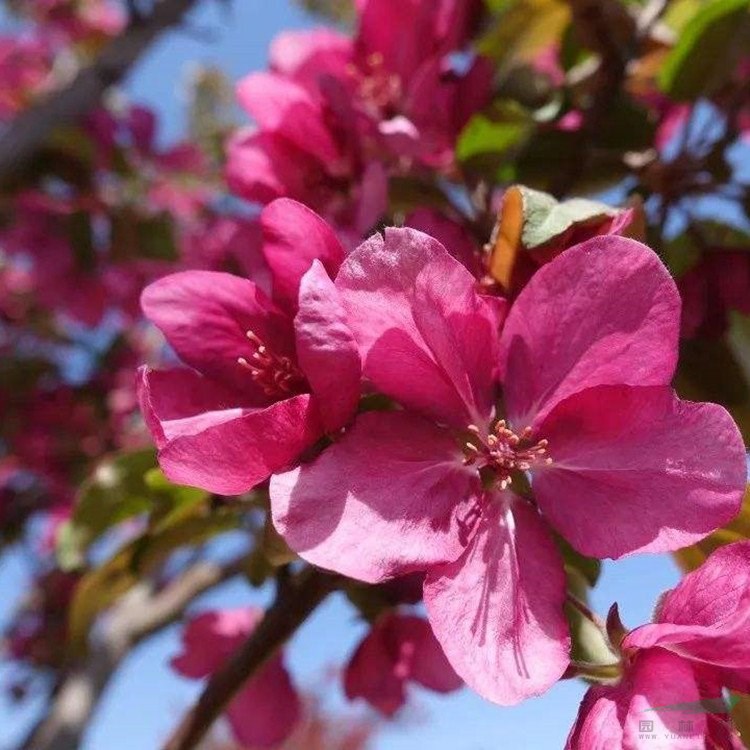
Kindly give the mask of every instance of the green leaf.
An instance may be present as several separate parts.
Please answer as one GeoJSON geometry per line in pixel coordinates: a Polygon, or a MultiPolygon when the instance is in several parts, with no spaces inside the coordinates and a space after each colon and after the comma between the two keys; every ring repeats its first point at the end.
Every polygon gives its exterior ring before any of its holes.
{"type": "Polygon", "coordinates": [[[525,199],[525,220],[522,236],[523,249],[535,249],[558,240],[574,227],[595,226],[611,218],[617,213],[615,209],[598,202],[580,198],[576,198],[563,202],[558,202],[549,194],[528,190],[525,199]]]}
{"type": "Polygon", "coordinates": [[[80,488],[73,513],[60,536],[57,549],[58,561],[62,569],[69,570],[82,566],[88,546],[106,531],[123,521],[151,509],[151,493],[144,480],[145,473],[156,466],[155,452],[150,449],[106,457],[80,488]]]}
{"type": "Polygon", "coordinates": [[[309,12],[338,23],[352,23],[356,18],[356,13],[353,0],[295,0],[299,5],[309,12]]]}
{"type": "Polygon", "coordinates": [[[602,630],[581,613],[575,606],[567,602],[564,607],[571,634],[571,660],[602,665],[616,663],[617,657],[610,648],[606,637],[602,630]]]}
{"type": "MultiPolygon", "coordinates": [[[[575,132],[544,128],[538,128],[525,142],[516,163],[517,171],[515,179],[519,182],[543,190],[548,190],[558,178],[560,173],[569,173],[573,167],[574,160],[578,158],[580,134],[575,132]]],[[[603,190],[612,186],[629,173],[619,153],[594,150],[589,155],[588,168],[576,183],[576,192],[590,193],[603,190]]]]}
{"type": "Polygon", "coordinates": [[[57,548],[58,562],[63,569],[71,570],[84,565],[88,548],[107,531],[125,520],[146,513],[150,514],[149,527],[152,533],[158,533],[181,521],[207,500],[209,496],[204,490],[171,484],[156,466],[155,451],[149,449],[112,456],[104,459],[89,478],[81,486],[71,518],[65,525],[59,537],[57,548]]]}
{"type": "Polygon", "coordinates": [[[593,135],[595,147],[602,150],[607,149],[613,152],[618,153],[629,151],[637,151],[648,148],[653,144],[655,132],[655,123],[646,109],[633,101],[630,97],[618,96],[608,109],[598,129],[593,135]]]}
{"type": "Polygon", "coordinates": [[[464,162],[475,156],[486,154],[501,154],[518,145],[530,130],[530,122],[526,121],[495,121],[482,114],[477,114],[472,117],[459,136],[456,148],[456,155],[459,161],[464,162]]]}
{"type": "MultiPolygon", "coordinates": [[[[571,658],[576,661],[594,664],[610,664],[616,661],[616,657],[611,650],[605,633],[568,600],[564,606],[570,629],[572,643],[571,658]]],[[[571,595],[587,605],[590,588],[596,584],[601,570],[601,563],[597,560],[585,557],[577,552],[559,535],[555,535],[555,541],[563,557],[567,582],[567,588],[571,595]]]]}
{"type": "Polygon", "coordinates": [[[241,517],[241,507],[227,507],[220,509],[199,509],[189,516],[157,532],[149,532],[129,543],[105,563],[84,575],[77,587],[70,607],[68,621],[68,635],[71,651],[81,654],[86,648],[89,631],[98,616],[155,569],[179,548],[199,545],[220,534],[238,527],[241,517]]]}
{"type": "Polygon", "coordinates": [[[555,541],[562,555],[566,572],[576,571],[585,583],[587,587],[594,587],[598,581],[601,571],[601,561],[597,559],[584,556],[578,552],[561,536],[555,534],[555,541]]]}
{"type": "Polygon", "coordinates": [[[679,278],[697,266],[701,259],[702,255],[699,248],[688,233],[683,233],[664,243],[662,250],[662,259],[674,278],[679,278]]]}
{"type": "Polygon", "coordinates": [[[85,271],[94,272],[96,264],[96,250],[94,246],[90,214],[83,211],[78,211],[71,214],[68,220],[68,226],[71,245],[78,269],[85,271]]]}
{"type": "Polygon", "coordinates": [[[703,4],[684,26],[676,44],[665,61],[659,76],[659,85],[670,97],[680,100],[692,100],[715,93],[732,74],[741,55],[746,52],[750,43],[750,0],[713,0],[703,4]]]}
{"type": "Polygon", "coordinates": [[[175,239],[173,222],[169,214],[165,213],[154,216],[142,216],[127,207],[112,216],[111,243],[114,257],[119,260],[126,260],[141,258],[152,260],[173,261],[178,259],[179,254],[175,239]]]}
{"type": "Polygon", "coordinates": [[[151,468],[144,476],[145,485],[151,490],[152,515],[151,520],[151,527],[153,531],[159,531],[165,529],[181,520],[192,513],[195,508],[209,499],[209,493],[200,489],[171,483],[159,468],[151,468]]]}
{"type": "Polygon", "coordinates": [[[495,15],[490,29],[478,43],[480,53],[494,59],[503,65],[532,59],[536,53],[549,45],[560,41],[562,34],[570,19],[570,9],[568,4],[562,0],[488,0],[487,4],[495,15]]]}

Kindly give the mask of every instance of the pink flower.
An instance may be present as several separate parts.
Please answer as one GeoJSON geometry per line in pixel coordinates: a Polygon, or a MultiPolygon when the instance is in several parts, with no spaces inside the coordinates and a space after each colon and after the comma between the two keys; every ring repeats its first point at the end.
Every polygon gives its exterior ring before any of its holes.
{"type": "Polygon", "coordinates": [[[569,643],[563,609],[565,582],[561,560],[548,526],[552,526],[584,555],[617,557],[639,551],[661,551],[689,545],[733,517],[740,507],[746,476],[744,446],[730,415],[718,405],[680,402],[669,387],[678,353],[679,295],[668,273],[652,250],[634,241],[614,236],[596,238],[570,249],[538,271],[516,300],[499,336],[502,308],[497,299],[478,296],[472,275],[435,240],[412,229],[389,229],[360,246],[342,265],[336,284],[362,356],[364,377],[403,409],[360,414],[353,427],[314,461],[271,478],[273,522],[293,549],[309,562],[370,583],[418,570],[427,571],[423,597],[433,629],[455,671],[481,695],[505,705],[546,690],[567,667],[569,643]],[[525,472],[531,476],[534,503],[510,490],[511,483],[525,472]],[[503,384],[504,411],[496,410],[498,376],[503,384]]]}
{"type": "Polygon", "coordinates": [[[182,240],[181,257],[186,268],[237,272],[254,282],[266,293],[270,293],[271,287],[270,273],[262,251],[263,240],[261,227],[258,221],[241,219],[234,217],[213,215],[204,218],[199,224],[189,227],[182,240]]]}
{"type": "Polygon", "coordinates": [[[167,276],[148,286],[142,296],[143,311],[161,330],[187,367],[161,371],[141,370],[140,397],[142,411],[159,450],[159,462],[170,480],[225,494],[240,494],[262,482],[273,472],[288,466],[326,432],[336,432],[350,419],[358,403],[360,368],[356,345],[346,325],[337,292],[327,273],[336,272],[345,252],[329,226],[309,209],[290,200],[281,200],[268,206],[261,216],[265,258],[273,276],[273,301],[252,281],[221,272],[187,271],[167,276]]]}
{"type": "Polygon", "coordinates": [[[49,38],[41,36],[0,36],[0,120],[8,120],[31,104],[35,98],[49,88],[54,58],[54,54],[49,38]]]}
{"type": "MultiPolygon", "coordinates": [[[[294,730],[301,713],[300,700],[284,663],[282,654],[277,653],[259,669],[235,696],[226,710],[226,716],[237,741],[250,748],[272,748],[284,742],[294,730]]],[[[182,676],[194,679],[203,679],[219,669],[253,631],[262,617],[262,612],[255,608],[206,612],[189,621],[182,635],[182,652],[171,660],[171,667],[182,676]]]]}
{"type": "Polygon", "coordinates": [[[353,44],[350,38],[326,27],[311,30],[282,32],[272,42],[269,53],[271,71],[290,77],[312,91],[319,86],[323,77],[343,78],[347,73],[347,66],[351,64],[353,53],[353,44]]]}
{"type": "Polygon", "coordinates": [[[414,682],[436,692],[447,693],[458,689],[463,683],[448,662],[427,621],[419,617],[388,612],[374,624],[368,634],[358,646],[345,671],[344,684],[346,695],[351,700],[359,697],[363,698],[379,711],[389,717],[396,713],[406,702],[405,690],[408,684],[414,682]]]}
{"type": "Polygon", "coordinates": [[[483,275],[484,271],[479,245],[464,226],[434,209],[426,208],[421,208],[414,211],[406,217],[405,226],[419,230],[435,238],[478,279],[483,275]]]}
{"type": "Polygon", "coordinates": [[[360,5],[360,23],[355,41],[355,60],[351,70],[349,87],[358,110],[371,119],[383,145],[397,158],[406,157],[438,169],[449,169],[453,160],[453,149],[458,134],[474,113],[489,102],[493,68],[482,58],[468,59],[455,66],[450,53],[461,52],[468,42],[479,7],[479,3],[460,0],[405,0],[368,0],[360,5]]]}
{"type": "Polygon", "coordinates": [[[386,210],[387,179],[384,167],[364,156],[348,94],[333,78],[329,80],[329,89],[336,89],[335,102],[293,79],[272,72],[250,74],[238,85],[238,98],[241,105],[257,123],[257,127],[240,128],[227,143],[226,179],[231,189],[246,200],[265,204],[279,197],[289,197],[311,206],[339,226],[349,228],[359,235],[371,229],[386,210]]]}
{"type": "Polygon", "coordinates": [[[623,676],[616,685],[602,685],[590,688],[584,699],[566,746],[567,750],[619,750],[658,747],[691,750],[695,748],[735,748],[739,750],[744,746],[729,724],[722,698],[722,688],[748,693],[750,686],[750,542],[738,542],[715,551],[699,569],[689,574],[660,600],[653,623],[639,627],[626,635],[621,645],[623,676]],[[643,738],[643,720],[652,722],[654,737],[643,738]]]}

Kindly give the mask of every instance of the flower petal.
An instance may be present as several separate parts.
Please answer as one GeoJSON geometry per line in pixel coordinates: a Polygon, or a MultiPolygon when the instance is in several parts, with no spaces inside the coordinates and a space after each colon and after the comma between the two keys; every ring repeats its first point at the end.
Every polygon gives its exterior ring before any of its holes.
{"type": "Polygon", "coordinates": [[[451,255],[463,264],[476,279],[480,277],[482,270],[478,246],[464,226],[454,221],[435,209],[427,208],[421,208],[414,211],[407,216],[405,222],[406,226],[419,230],[437,239],[451,255]]]}
{"type": "Polygon", "coordinates": [[[574,393],[599,384],[662,385],[670,382],[676,365],[680,310],[680,299],[673,280],[655,253],[636,241],[617,236],[604,236],[595,238],[569,249],[535,273],[512,307],[503,330],[500,365],[509,417],[517,430],[541,420],[562,400],[574,393]]]}
{"type": "Polygon", "coordinates": [[[255,72],[240,81],[237,87],[237,98],[240,104],[256,122],[262,131],[269,131],[281,135],[299,148],[314,155],[323,162],[338,160],[340,152],[328,128],[320,105],[305,87],[284,76],[267,72],[255,72]]]}
{"type": "Polygon", "coordinates": [[[400,618],[404,620],[413,621],[410,627],[413,631],[411,637],[414,644],[414,650],[411,668],[411,675],[412,679],[427,688],[440,693],[448,693],[458,689],[464,684],[448,660],[442,647],[435,636],[431,626],[428,621],[416,617],[412,618],[400,618]]]}
{"type": "Polygon", "coordinates": [[[294,347],[291,320],[277,309],[256,285],[249,281],[227,273],[204,271],[185,271],[164,277],[149,285],[142,294],[141,302],[145,315],[160,328],[171,345],[183,361],[203,374],[243,394],[255,395],[254,404],[268,403],[246,368],[237,363],[240,356],[250,360],[255,349],[246,336],[250,330],[276,355],[293,357],[294,347]]]}
{"type": "Polygon", "coordinates": [[[405,685],[413,680],[434,691],[444,693],[458,689],[463,683],[448,662],[427,621],[421,617],[399,614],[394,612],[385,614],[374,624],[369,633],[357,648],[345,671],[344,680],[346,695],[350,700],[361,696],[386,716],[392,716],[405,702],[405,685]]]}
{"type": "Polygon", "coordinates": [[[277,35],[270,45],[269,54],[270,67],[277,73],[293,77],[304,84],[316,83],[323,75],[332,75],[345,80],[347,64],[351,63],[352,42],[350,37],[325,27],[308,30],[288,30],[277,35]]]}
{"type": "Polygon", "coordinates": [[[688,658],[707,664],[739,670],[750,670],[750,642],[747,636],[750,631],[750,542],[739,542],[716,549],[701,567],[685,576],[679,584],[662,598],[656,613],[654,623],[640,627],[628,634],[624,643],[626,647],[643,648],[658,646],[673,650],[688,658]]]}
{"type": "Polygon", "coordinates": [[[357,345],[352,333],[347,324],[346,317],[336,288],[320,262],[316,260],[302,279],[299,297],[299,309],[295,319],[298,361],[309,383],[316,400],[326,432],[334,432],[342,428],[353,416],[356,411],[360,394],[361,365],[357,345]]]}
{"type": "Polygon", "coordinates": [[[218,494],[235,495],[248,491],[269,477],[271,473],[284,469],[296,460],[304,451],[315,443],[322,433],[319,416],[309,394],[302,394],[261,409],[233,410],[228,414],[222,412],[204,415],[195,424],[197,432],[188,432],[184,425],[159,450],[159,464],[166,475],[172,482],[198,487],[218,494]]]}
{"type": "Polygon", "coordinates": [[[471,530],[466,528],[475,500],[475,474],[462,465],[462,453],[447,432],[416,416],[404,412],[368,413],[360,415],[352,428],[311,463],[272,477],[270,490],[274,525],[291,547],[310,563],[368,582],[376,582],[455,559],[461,554],[471,530]]]}
{"type": "Polygon", "coordinates": [[[368,634],[358,646],[346,667],[343,678],[344,689],[347,698],[351,701],[361,697],[386,717],[392,717],[406,702],[406,682],[405,675],[397,673],[396,668],[397,653],[392,652],[386,631],[386,624],[381,622],[375,624],[368,634]]]}
{"type": "Polygon", "coordinates": [[[581,705],[576,723],[567,739],[566,750],[696,750],[704,747],[704,737],[706,730],[706,715],[699,712],[675,708],[682,703],[698,703],[700,694],[689,663],[665,651],[655,649],[638,654],[631,672],[616,686],[596,686],[589,689],[581,705]]]}
{"type": "Polygon", "coordinates": [[[561,676],[569,663],[570,638],[563,609],[566,587],[562,560],[545,524],[526,502],[508,492],[495,497],[485,511],[471,543],[462,557],[453,563],[429,570],[425,581],[424,598],[431,625],[452,666],[471,688],[487,699],[502,705],[511,705],[548,690],[561,676]]]}
{"type": "Polygon", "coordinates": [[[271,203],[263,209],[260,219],[263,236],[263,252],[273,275],[273,287],[274,299],[286,309],[296,310],[300,281],[315,259],[320,260],[331,277],[335,276],[344,257],[344,249],[330,226],[312,210],[294,200],[282,198],[271,203]]]}
{"type": "Polygon", "coordinates": [[[307,183],[310,174],[320,174],[321,164],[315,157],[296,146],[279,134],[271,132],[259,132],[252,128],[240,128],[229,139],[226,146],[227,160],[225,168],[225,177],[231,190],[247,200],[265,204],[277,198],[287,196],[307,201],[316,197],[307,183]]]}
{"type": "Polygon", "coordinates": [[[294,730],[301,717],[301,703],[281,656],[276,654],[244,686],[228,706],[226,714],[235,737],[243,747],[262,748],[274,748],[284,742],[294,730]]]}
{"type": "Polygon", "coordinates": [[[217,670],[254,629],[262,615],[260,611],[250,608],[208,611],[192,618],[184,628],[181,635],[182,652],[173,658],[170,663],[172,668],[183,676],[195,679],[202,679],[217,670]]]}
{"type": "Polygon", "coordinates": [[[547,439],[553,464],[533,472],[533,489],[540,507],[553,526],[581,553],[595,557],[618,557],[635,552],[664,552],[692,544],[733,518],[739,511],[746,480],[746,462],[743,441],[730,415],[721,406],[680,401],[669,387],[600,386],[575,394],[557,406],[539,428],[539,435],[547,439]]]}
{"type": "Polygon", "coordinates": [[[415,229],[386,229],[385,240],[377,234],[350,255],[342,266],[336,281],[363,359],[364,374],[382,392],[406,406],[442,421],[463,427],[470,423],[487,421],[494,402],[494,372],[497,348],[497,332],[500,322],[496,307],[477,295],[473,277],[439,242],[415,229]]]}

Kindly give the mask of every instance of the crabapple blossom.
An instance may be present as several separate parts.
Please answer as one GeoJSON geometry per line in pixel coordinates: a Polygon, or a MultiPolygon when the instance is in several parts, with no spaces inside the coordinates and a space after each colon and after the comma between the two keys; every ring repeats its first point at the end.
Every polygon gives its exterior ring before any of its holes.
{"type": "Polygon", "coordinates": [[[375,622],[367,635],[357,647],[346,668],[344,675],[344,686],[347,697],[351,700],[361,696],[386,717],[395,714],[406,702],[406,687],[412,682],[439,693],[447,693],[458,689],[463,684],[448,662],[427,621],[420,617],[388,611],[375,622]]]}
{"type": "Polygon", "coordinates": [[[641,243],[615,236],[595,238],[565,251],[534,275],[505,316],[503,301],[478,294],[473,276],[434,239],[413,229],[389,229],[366,242],[345,260],[335,281],[371,387],[398,403],[398,410],[362,413],[347,432],[315,459],[270,479],[273,522],[292,548],[311,563],[372,583],[418,570],[427,571],[423,595],[432,627],[455,671],[482,696],[506,705],[544,691],[562,675],[568,663],[568,630],[563,611],[566,576],[550,529],[562,534],[581,554],[615,558],[636,552],[673,550],[696,541],[737,514],[745,485],[745,452],[739,432],[727,412],[720,406],[679,401],[669,386],[676,362],[680,307],[676,286],[655,254],[641,243]]]}
{"type": "Polygon", "coordinates": [[[161,328],[171,346],[188,367],[160,371],[143,369],[140,376],[140,399],[145,418],[159,450],[159,461],[167,476],[176,481],[227,494],[239,494],[264,481],[272,472],[288,465],[326,433],[338,431],[353,415],[359,396],[360,363],[356,345],[346,324],[337,292],[326,271],[326,266],[335,272],[345,252],[330,227],[310,210],[290,200],[269,205],[261,218],[266,262],[271,269],[274,302],[252,281],[225,273],[205,271],[186,271],[164,277],[147,288],[141,300],[145,314],[161,328]],[[300,237],[305,239],[307,256],[291,253],[300,237]]]}
{"type": "Polygon", "coordinates": [[[699,748],[727,748],[740,750],[744,746],[728,722],[728,710],[721,694],[725,688],[746,693],[750,687],[750,649],[747,642],[750,625],[750,542],[738,542],[717,549],[700,568],[688,574],[678,585],[659,600],[652,623],[636,628],[625,635],[620,646],[622,675],[616,684],[592,686],[586,694],[565,750],[636,750],[657,747],[691,750],[699,748]],[[643,718],[650,719],[654,730],[645,735],[640,728],[643,718]],[[690,732],[683,730],[689,718],[690,732]]]}
{"type": "MultiPolygon", "coordinates": [[[[301,714],[300,699],[284,664],[283,654],[278,653],[271,657],[234,697],[226,710],[226,715],[235,738],[244,745],[255,748],[271,748],[280,744],[293,732],[301,714]]],[[[181,675],[193,679],[202,679],[209,676],[222,665],[253,631],[262,617],[262,611],[248,608],[205,612],[192,619],[182,633],[182,651],[170,661],[172,668],[181,675]]]]}

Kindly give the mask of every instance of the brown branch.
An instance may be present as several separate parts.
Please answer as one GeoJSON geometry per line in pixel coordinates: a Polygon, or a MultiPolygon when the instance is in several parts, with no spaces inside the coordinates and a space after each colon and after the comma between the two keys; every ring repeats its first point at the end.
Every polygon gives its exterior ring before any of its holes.
{"type": "Polygon", "coordinates": [[[336,586],[338,577],[308,568],[295,579],[287,582],[279,590],[276,600],[252,634],[219,671],[215,672],[208,681],[198,701],[185,717],[164,746],[164,750],[191,750],[202,740],[212,725],[247,679],[253,675],[294,633],[299,627],[336,586]]]}
{"type": "Polygon", "coordinates": [[[240,573],[246,561],[243,556],[223,565],[210,562],[197,562],[162,589],[154,593],[146,582],[131,590],[109,615],[107,624],[102,635],[92,647],[85,661],[73,669],[63,680],[53,696],[52,705],[22,746],[23,750],[75,750],[80,747],[83,735],[105,689],[121,663],[134,647],[150,636],[181,618],[189,604],[199,595],[240,573]]]}
{"type": "Polygon", "coordinates": [[[593,76],[590,103],[585,109],[583,122],[576,134],[567,168],[563,169],[551,185],[551,191],[557,198],[563,198],[571,191],[588,167],[592,143],[618,97],[625,75],[627,64],[637,40],[637,24],[618,0],[569,0],[575,28],[581,43],[599,55],[599,65],[593,76]]]}
{"type": "Polygon", "coordinates": [[[57,127],[79,120],[96,106],[108,88],[122,80],[142,54],[160,34],[181,22],[198,0],[159,0],[148,17],[135,17],[125,31],[111,41],[92,64],[81,70],[66,87],[51,94],[34,106],[20,114],[0,136],[0,183],[5,184],[28,163],[57,127]]]}

